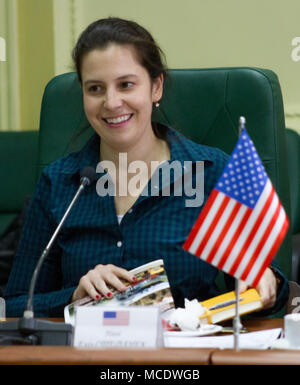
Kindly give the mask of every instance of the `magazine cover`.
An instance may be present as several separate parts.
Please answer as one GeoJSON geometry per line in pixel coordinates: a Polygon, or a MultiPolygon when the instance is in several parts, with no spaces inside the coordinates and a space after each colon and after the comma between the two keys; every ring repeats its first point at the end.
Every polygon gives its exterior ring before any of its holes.
{"type": "Polygon", "coordinates": [[[76,307],[81,306],[128,306],[133,305],[137,306],[146,305],[159,306],[161,311],[164,312],[175,307],[169,284],[168,278],[164,268],[164,263],[162,259],[156,260],[131,270],[132,273],[136,276],[137,280],[134,284],[124,281],[123,282],[128,288],[123,292],[119,292],[112,288],[111,291],[114,295],[112,299],[108,299],[104,298],[99,301],[95,301],[89,297],[85,297],[66,306],[64,310],[64,314],[65,322],[74,325],[75,321],[75,317],[76,307]]]}

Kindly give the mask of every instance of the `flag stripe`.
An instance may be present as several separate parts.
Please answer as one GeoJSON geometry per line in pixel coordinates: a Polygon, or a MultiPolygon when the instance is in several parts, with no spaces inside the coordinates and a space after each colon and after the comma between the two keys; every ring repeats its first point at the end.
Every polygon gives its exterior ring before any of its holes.
{"type": "MultiPolygon", "coordinates": [[[[277,221],[275,225],[272,230],[268,239],[263,247],[262,251],[260,254],[259,259],[265,259],[268,255],[273,246],[274,242],[275,242],[277,237],[281,232],[285,225],[285,222],[287,219],[283,208],[281,207],[280,213],[277,221]]],[[[252,274],[256,274],[258,271],[261,265],[261,261],[256,261],[250,274],[252,281],[253,279],[252,274]]]]}
{"type": "Polygon", "coordinates": [[[210,210],[210,209],[214,202],[219,192],[215,189],[213,189],[206,203],[194,225],[190,233],[183,246],[184,250],[188,250],[192,253],[193,248],[192,245],[194,241],[197,236],[198,231],[210,210]]]}
{"type": "Polygon", "coordinates": [[[260,221],[259,225],[255,230],[252,238],[250,243],[244,253],[243,258],[236,272],[236,276],[240,278],[246,265],[250,260],[251,257],[255,251],[255,248],[260,239],[263,235],[268,224],[268,223],[276,209],[277,198],[275,193],[273,189],[269,197],[271,201],[269,205],[268,199],[266,206],[265,205],[266,210],[262,210],[263,217],[260,216],[260,221]]]}
{"type": "Polygon", "coordinates": [[[253,285],[255,288],[258,284],[266,268],[268,267],[277,251],[284,238],[289,226],[289,222],[285,214],[285,220],[282,228],[281,231],[277,237],[275,242],[268,255],[261,267],[260,271],[259,272],[253,281],[253,285]]]}
{"type": "Polygon", "coordinates": [[[273,229],[270,235],[270,239],[264,247],[267,250],[264,250],[264,258],[261,258],[261,261],[257,261],[249,275],[249,279],[254,287],[258,284],[260,279],[266,268],[271,262],[279,247],[286,234],[289,224],[288,219],[282,207],[281,210],[279,220],[276,225],[273,229]]]}
{"type": "Polygon", "coordinates": [[[241,250],[237,257],[236,256],[235,262],[229,271],[229,274],[234,275],[239,266],[242,261],[243,263],[243,258],[245,254],[253,239],[257,233],[258,228],[262,221],[272,201],[273,196],[274,194],[274,190],[272,190],[263,208],[258,214],[259,214],[255,219],[255,221],[251,227],[251,228],[249,226],[251,219],[252,216],[255,217],[257,213],[255,213],[255,209],[252,213],[250,217],[248,222],[248,226],[249,230],[251,229],[251,230],[245,241],[243,242],[241,250]]]}
{"type": "Polygon", "coordinates": [[[228,219],[224,218],[221,219],[222,222],[220,222],[223,227],[222,231],[218,235],[217,239],[215,240],[212,248],[211,248],[206,260],[210,264],[214,258],[214,264],[217,263],[216,259],[217,253],[220,248],[221,244],[223,247],[222,243],[227,234],[229,234],[230,226],[231,228],[237,215],[241,207],[241,203],[237,201],[231,200],[233,208],[232,206],[230,214],[228,217],[228,219]],[[225,227],[224,225],[225,222],[225,227]]]}
{"type": "Polygon", "coordinates": [[[270,196],[274,196],[273,197],[271,204],[270,204],[268,209],[265,214],[263,219],[256,231],[251,243],[245,253],[242,261],[236,272],[236,276],[240,278],[242,275],[246,265],[250,262],[251,258],[255,252],[256,247],[259,242],[260,238],[263,237],[269,222],[271,219],[276,209],[277,204],[278,200],[277,196],[273,188],[270,196]]]}
{"type": "Polygon", "coordinates": [[[216,212],[211,223],[202,240],[202,241],[198,247],[195,254],[200,257],[203,250],[214,230],[217,225],[219,220],[223,213],[230,199],[230,197],[223,194],[222,201],[222,202],[219,208],[216,212]]]}
{"type": "MultiPolygon", "coordinates": [[[[226,249],[221,260],[220,261],[217,266],[219,269],[223,269],[225,264],[226,263],[228,258],[232,256],[232,251],[240,235],[244,229],[252,212],[252,210],[248,208],[246,208],[246,209],[240,223],[232,237],[231,240],[226,249]]],[[[247,206],[242,206],[245,207],[247,206]]]]}
{"type": "Polygon", "coordinates": [[[209,212],[204,219],[200,228],[190,248],[191,252],[192,252],[197,255],[196,252],[206,232],[209,228],[214,217],[214,214],[218,211],[225,196],[225,194],[219,194],[216,190],[216,195],[213,203],[211,207],[209,212]]]}
{"type": "MultiPolygon", "coordinates": [[[[222,230],[222,228],[228,219],[232,210],[234,205],[234,201],[229,199],[224,210],[217,223],[212,233],[211,232],[211,236],[204,246],[204,249],[202,250],[201,257],[203,260],[207,260],[208,255],[209,255],[211,250],[214,246],[218,240],[219,237],[222,230]]],[[[225,202],[224,200],[223,203],[225,202]]]]}
{"type": "Polygon", "coordinates": [[[241,280],[246,280],[249,273],[261,252],[268,239],[273,228],[278,218],[280,211],[281,208],[280,203],[278,199],[276,199],[277,203],[277,206],[274,213],[270,219],[268,224],[261,238],[258,242],[257,246],[252,254],[250,259],[246,266],[241,275],[241,280]]]}
{"type": "MultiPolygon", "coordinates": [[[[249,214],[245,223],[245,225],[241,230],[236,241],[231,250],[230,257],[231,258],[227,258],[226,262],[223,267],[224,271],[229,272],[235,261],[235,258],[239,256],[240,252],[242,249],[246,240],[254,225],[256,220],[265,204],[269,191],[271,191],[271,184],[267,183],[264,189],[264,191],[261,195],[254,210],[249,209],[249,214]]],[[[237,266],[239,265],[240,261],[237,261],[237,266]]]]}

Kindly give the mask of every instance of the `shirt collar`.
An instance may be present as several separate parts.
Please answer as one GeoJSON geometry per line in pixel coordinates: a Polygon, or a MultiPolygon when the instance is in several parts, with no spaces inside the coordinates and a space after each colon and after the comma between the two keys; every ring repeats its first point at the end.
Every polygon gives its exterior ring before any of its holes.
{"type": "Polygon", "coordinates": [[[172,128],[168,128],[167,135],[167,140],[171,150],[171,157],[170,161],[178,160],[183,162],[184,161],[190,161],[194,162],[199,161],[207,161],[213,163],[215,160],[215,158],[211,147],[199,144],[187,138],[182,134],[172,128]]]}
{"type": "MultiPolygon", "coordinates": [[[[207,161],[210,163],[214,163],[214,156],[211,148],[207,146],[198,144],[188,139],[183,135],[174,129],[169,127],[166,134],[166,139],[170,147],[171,157],[170,162],[176,160],[181,162],[188,161],[196,162],[197,161],[207,161]]],[[[82,169],[87,166],[96,167],[100,160],[100,138],[95,132],[92,136],[80,151],[75,153],[73,158],[67,157],[66,161],[63,166],[62,173],[67,174],[77,174],[82,169]]]]}
{"type": "Polygon", "coordinates": [[[62,173],[67,174],[77,174],[82,168],[90,166],[96,168],[96,167],[100,160],[99,161],[100,138],[95,132],[81,150],[77,152],[72,154],[72,157],[69,156],[67,157],[62,170],[62,173]]]}

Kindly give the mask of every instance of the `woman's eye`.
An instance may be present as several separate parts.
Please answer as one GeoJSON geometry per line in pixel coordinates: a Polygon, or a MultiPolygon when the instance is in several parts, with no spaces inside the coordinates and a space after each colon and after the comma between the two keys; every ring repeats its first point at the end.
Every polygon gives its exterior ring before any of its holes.
{"type": "Polygon", "coordinates": [[[98,85],[94,85],[90,86],[88,90],[90,91],[88,92],[96,93],[94,92],[99,92],[103,89],[98,85]]]}
{"type": "Polygon", "coordinates": [[[131,88],[133,85],[133,83],[128,81],[124,82],[123,83],[122,81],[121,86],[123,89],[131,88]]]}

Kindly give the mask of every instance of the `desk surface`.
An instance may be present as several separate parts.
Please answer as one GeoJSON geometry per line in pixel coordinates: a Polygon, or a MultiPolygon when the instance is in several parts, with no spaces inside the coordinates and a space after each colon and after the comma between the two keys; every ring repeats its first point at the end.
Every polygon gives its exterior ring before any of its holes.
{"type": "MultiPolygon", "coordinates": [[[[268,350],[269,351],[249,350],[243,350],[236,352],[232,349],[221,350],[215,349],[201,349],[195,348],[191,349],[171,348],[167,348],[140,350],[125,350],[121,349],[93,350],[78,349],[73,347],[39,346],[0,346],[0,364],[46,364],[67,365],[82,364],[86,365],[91,364],[113,365],[117,364],[122,365],[138,364],[151,365],[174,365],[179,364],[183,365],[204,364],[268,364],[300,364],[300,351],[268,350]]],[[[243,321],[243,324],[251,331],[283,327],[283,319],[267,319],[265,320],[251,320],[243,321]]]]}
{"type": "Polygon", "coordinates": [[[212,352],[211,357],[211,364],[216,365],[300,365],[300,351],[296,350],[242,350],[238,352],[231,349],[226,350],[216,350],[212,352]]]}
{"type": "Polygon", "coordinates": [[[88,365],[93,364],[100,365],[131,365],[135,364],[152,365],[174,365],[178,364],[185,365],[202,365],[209,364],[211,355],[214,349],[167,349],[163,348],[159,349],[135,350],[119,350],[115,349],[107,350],[85,350],[72,347],[32,346],[0,346],[0,364],[36,364],[75,365],[88,365]]]}

